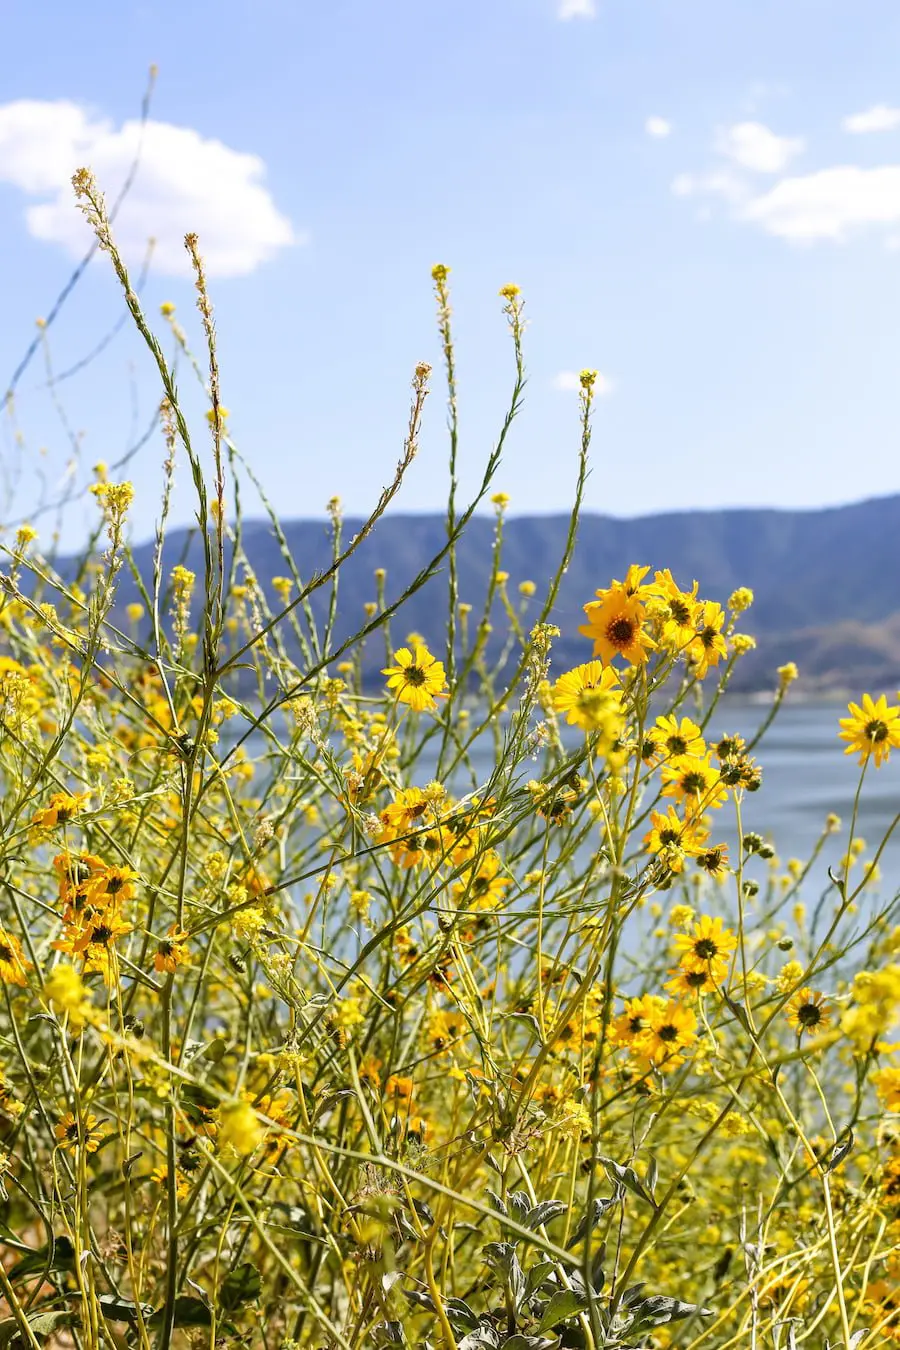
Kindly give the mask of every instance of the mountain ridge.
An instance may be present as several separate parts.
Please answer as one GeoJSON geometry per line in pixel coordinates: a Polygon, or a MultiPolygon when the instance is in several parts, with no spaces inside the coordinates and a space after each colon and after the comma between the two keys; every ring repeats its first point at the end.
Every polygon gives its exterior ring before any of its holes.
{"type": "MultiPolygon", "coordinates": [[[[551,616],[562,632],[555,649],[557,669],[589,658],[590,648],[577,633],[584,603],[634,562],[669,569],[684,588],[697,579],[702,596],[723,602],[737,586],[750,586],[756,601],[738,626],[758,638],[759,649],[738,663],[736,687],[765,687],[781,660],[796,659],[810,688],[855,688],[861,678],[884,688],[900,683],[900,493],[845,505],[808,509],[766,507],[677,511],[625,518],[585,512],[580,519],[572,560],[551,616]]],[[[386,513],[340,571],[336,637],[350,635],[365,620],[364,604],[375,600],[374,568],[386,568],[386,602],[394,602],[420,569],[441,550],[447,535],[442,514],[386,513]]],[[[561,557],[569,521],[564,513],[504,517],[502,567],[509,575],[508,592],[517,604],[519,582],[534,581],[538,591],[524,621],[534,614],[561,557]]],[[[473,605],[472,620],[477,620],[485,595],[497,520],[481,514],[470,519],[458,548],[459,599],[473,605]]],[[[420,632],[438,650],[446,628],[446,559],[439,574],[406,603],[391,627],[395,646],[410,631],[420,632]]],[[[332,557],[327,520],[301,517],[280,524],[304,580],[328,566],[332,557]]],[[[271,600],[270,578],[287,573],[286,563],[267,519],[244,521],[241,541],[249,563],[271,600]]],[[[201,556],[196,531],[171,530],[165,558],[197,567],[201,556]]],[[[145,575],[154,544],[148,542],[133,549],[138,566],[145,575]]],[[[362,517],[347,517],[342,524],[343,540],[350,540],[364,525],[362,517]]],[[[134,598],[133,583],[123,575],[120,603],[134,598]]],[[[506,621],[495,606],[495,644],[499,644],[506,621]]],[[[322,612],[326,587],[315,596],[315,610],[322,612]]]]}

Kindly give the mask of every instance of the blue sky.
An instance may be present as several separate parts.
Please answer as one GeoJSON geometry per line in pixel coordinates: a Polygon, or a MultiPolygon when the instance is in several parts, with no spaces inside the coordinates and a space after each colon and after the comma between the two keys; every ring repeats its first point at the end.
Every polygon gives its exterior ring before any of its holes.
{"type": "MultiPolygon", "coordinates": [[[[26,5],[8,7],[4,43],[14,53],[0,88],[0,273],[4,299],[0,378],[5,384],[86,241],[66,183],[72,167],[87,161],[113,194],[129,161],[148,64],[159,63],[150,130],[134,193],[121,218],[122,247],[138,265],[147,235],[158,236],[157,262],[143,295],[160,333],[159,303],[169,299],[198,345],[199,329],[178,240],[195,227],[212,265],[223,391],[232,433],[286,516],[318,515],[334,493],[351,513],[365,511],[390,475],[402,441],[412,368],[420,358],[438,363],[429,271],[438,259],[451,266],[461,383],[463,486],[471,486],[500,425],[512,369],[497,289],[515,280],[527,298],[528,398],[498,481],[519,514],[567,508],[577,455],[577,397],[567,386],[580,366],[598,367],[608,385],[598,407],[588,508],[620,515],[719,505],[814,506],[896,491],[900,421],[900,8],[890,0],[337,0],[244,0],[26,5]]],[[[77,443],[76,482],[85,482],[95,460],[115,461],[148,425],[159,393],[146,352],[126,329],[88,369],[56,387],[63,416],[47,393],[42,354],[17,389],[18,450],[7,427],[1,454],[18,481],[8,520],[53,497],[77,443]]],[[[105,259],[96,257],[48,336],[54,370],[65,372],[109,332],[122,306],[105,259]]],[[[396,509],[438,509],[446,498],[443,395],[435,387],[420,455],[396,509]]],[[[127,468],[138,489],[134,533],[149,536],[158,512],[163,449],[155,434],[127,468]]],[[[74,541],[92,515],[88,504],[69,512],[63,538],[74,541]]],[[[202,440],[202,405],[185,370],[180,381],[202,440]]],[[[174,516],[187,521],[193,510],[183,465],[174,516]]]]}

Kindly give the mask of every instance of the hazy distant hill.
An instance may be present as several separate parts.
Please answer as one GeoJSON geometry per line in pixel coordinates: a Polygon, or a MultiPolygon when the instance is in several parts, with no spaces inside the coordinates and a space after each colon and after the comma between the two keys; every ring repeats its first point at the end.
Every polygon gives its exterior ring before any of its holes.
{"type": "MultiPolygon", "coordinates": [[[[776,664],[795,658],[811,688],[892,688],[900,684],[900,495],[825,510],[734,510],[682,512],[627,520],[589,514],[582,517],[574,558],[562,586],[553,619],[563,631],[554,662],[556,669],[589,657],[588,643],[577,635],[582,605],[613,577],[621,577],[630,561],[670,568],[682,586],[698,578],[702,595],[723,601],[737,585],[752,586],[757,601],[740,626],[757,637],[760,649],[742,664],[741,685],[767,685],[776,664]]],[[[364,603],[375,599],[374,568],[386,567],[388,600],[395,598],[415,574],[443,545],[445,525],[438,515],[391,515],[383,520],[341,571],[338,635],[352,631],[362,619],[364,603]]],[[[541,596],[561,555],[568,519],[556,516],[510,518],[505,522],[503,560],[512,595],[521,580],[534,580],[541,596]]],[[[460,598],[473,604],[476,614],[484,595],[495,523],[489,516],[472,519],[458,553],[460,598]]],[[[445,624],[446,564],[441,574],[409,602],[393,627],[395,644],[412,629],[423,633],[438,649],[445,624]]],[[[283,523],[285,535],[304,577],[328,565],[331,547],[323,521],[297,520],[283,523]]],[[[261,583],[287,571],[268,522],[245,524],[243,546],[261,583]]],[[[166,555],[169,567],[179,560],[187,540],[182,532],[170,535],[166,555]]],[[[135,550],[141,568],[149,570],[150,544],[135,550]]],[[[347,518],[344,537],[350,539],[362,522],[347,518]]],[[[198,565],[197,539],[188,545],[188,563],[198,565]]],[[[378,664],[378,644],[372,643],[373,666],[378,664]]]]}

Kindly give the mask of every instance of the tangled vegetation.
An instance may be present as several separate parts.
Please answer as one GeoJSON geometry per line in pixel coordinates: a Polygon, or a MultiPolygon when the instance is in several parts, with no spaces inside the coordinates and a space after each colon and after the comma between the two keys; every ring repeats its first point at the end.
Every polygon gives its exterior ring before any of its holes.
{"type": "MultiPolygon", "coordinates": [[[[7,542],[0,608],[0,1035],[2,1039],[0,1264],[2,1344],[71,1346],[438,1347],[472,1350],[572,1347],[873,1347],[900,1340],[900,937],[896,904],[871,893],[884,841],[864,863],[852,821],[828,817],[812,859],[786,867],[752,825],[763,772],[754,754],[797,672],[784,666],[756,737],[712,736],[709,723],[736,664],[754,643],[742,629],[753,595],[738,589],[725,608],[666,571],[633,565],[585,601],[583,665],[553,669],[553,603],[576,536],[590,440],[594,374],[582,372],[580,446],[568,546],[552,578],[511,580],[502,568],[505,497],[493,484],[524,388],[522,298],[514,285],[501,291],[514,359],[513,397],[475,499],[458,501],[456,385],[447,268],[433,269],[449,392],[450,480],[446,546],[390,600],[382,571],[358,633],[335,643],[339,569],[396,495],[414,455],[432,370],[418,366],[401,463],[359,538],[344,542],[338,503],[330,504],[334,565],[313,578],[284,548],[284,576],[262,585],[245,559],[236,490],[245,466],[221,406],[213,321],[198,244],[189,236],[207,357],[198,362],[170,304],[166,358],[131,286],[93,178],[82,170],[74,185],[161,378],[164,494],[152,577],[137,574],[127,536],[132,487],[97,476],[98,544],[73,571],[55,567],[28,526],[7,542]],[[497,539],[483,612],[457,591],[456,555],[473,511],[491,501],[497,539]],[[165,524],[176,462],[192,476],[203,567],[195,573],[167,554],[165,524]],[[438,653],[403,627],[403,600],[440,571],[447,581],[447,640],[438,653]],[[202,450],[193,440],[174,387],[176,363],[202,380],[210,403],[202,450]],[[810,882],[825,840],[846,833],[843,863],[809,907],[810,882]],[[362,687],[361,651],[384,644],[384,684],[362,687]],[[501,615],[509,633],[499,661],[486,658],[487,635],[501,615]],[[122,574],[132,573],[142,601],[116,606],[122,574]]],[[[834,731],[861,760],[858,798],[900,738],[900,707],[865,696],[834,731]]]]}

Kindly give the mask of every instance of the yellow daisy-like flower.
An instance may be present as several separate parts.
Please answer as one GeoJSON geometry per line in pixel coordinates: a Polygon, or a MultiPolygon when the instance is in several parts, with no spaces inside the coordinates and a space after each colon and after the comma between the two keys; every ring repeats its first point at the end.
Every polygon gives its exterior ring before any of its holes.
{"type": "Polygon", "coordinates": [[[702,604],[699,617],[697,634],[688,648],[688,657],[692,671],[700,679],[704,679],[710,668],[717,665],[722,658],[727,656],[727,642],[721,631],[725,618],[725,612],[717,602],[707,601],[702,604]]]}
{"type": "Polygon", "coordinates": [[[256,1112],[246,1100],[221,1109],[219,1119],[218,1142],[221,1147],[232,1150],[239,1155],[245,1156],[254,1152],[264,1138],[264,1129],[256,1112]]]}
{"type": "Polygon", "coordinates": [[[714,768],[708,756],[701,757],[687,755],[662,767],[662,796],[671,796],[684,803],[685,810],[690,814],[696,815],[708,808],[719,808],[727,799],[727,789],[722,781],[718,770],[714,768]]]}
{"type": "Polygon", "coordinates": [[[649,736],[659,748],[658,754],[667,759],[675,759],[688,755],[702,758],[706,753],[706,745],[699,726],[686,716],[679,719],[672,714],[658,717],[649,736]]]}
{"type": "Polygon", "coordinates": [[[645,850],[661,859],[672,872],[682,872],[685,858],[700,853],[708,837],[708,832],[699,821],[689,818],[682,820],[674,806],[670,805],[665,814],[652,810],[650,816],[652,828],[644,837],[645,850]]]}
{"type": "Polygon", "coordinates": [[[691,1009],[673,1001],[654,1010],[650,1017],[648,1031],[635,1042],[634,1052],[661,1070],[668,1071],[683,1063],[685,1051],[696,1041],[697,1017],[691,1009]]]}
{"type": "Polygon", "coordinates": [[[676,934],[674,941],[675,949],[680,955],[682,967],[691,970],[697,969],[708,971],[716,983],[720,983],[726,971],[729,958],[737,946],[737,937],[725,927],[721,918],[701,915],[688,932],[676,934]]]}
{"type": "Polygon", "coordinates": [[[612,1021],[609,1031],[610,1040],[614,1045],[631,1048],[648,1032],[652,1021],[666,1006],[666,1001],[658,996],[649,994],[625,1000],[623,1011],[612,1021]]]}
{"type": "Polygon", "coordinates": [[[893,1113],[900,1113],[900,1067],[888,1066],[872,1074],[872,1081],[886,1110],[893,1113]]]}
{"type": "Polygon", "coordinates": [[[634,596],[643,601],[653,593],[654,587],[651,583],[646,583],[644,579],[649,571],[649,566],[631,563],[628,568],[623,583],[614,578],[612,586],[621,586],[628,595],[634,596]]]}
{"type": "Polygon", "coordinates": [[[5,929],[0,929],[0,981],[8,985],[23,986],[27,985],[26,972],[31,968],[31,964],[24,956],[21,945],[15,935],[8,933],[5,929]]]}
{"type": "Polygon", "coordinates": [[[709,967],[688,968],[681,966],[673,974],[663,987],[676,998],[693,998],[714,992],[716,988],[716,984],[713,978],[709,967]]]}
{"type": "Polygon", "coordinates": [[[493,908],[502,902],[504,889],[511,884],[511,880],[500,875],[501,861],[495,850],[487,850],[477,863],[453,889],[454,896],[460,904],[476,909],[488,909],[493,908]]]}
{"type": "Polygon", "coordinates": [[[593,655],[607,664],[619,656],[632,664],[641,664],[647,661],[650,649],[655,645],[643,627],[645,614],[643,605],[634,593],[630,593],[622,584],[615,584],[607,590],[596,592],[600,598],[583,606],[589,622],[579,627],[579,632],[593,640],[593,655]]]}
{"type": "Polygon", "coordinates": [[[424,644],[416,644],[412,652],[407,648],[400,648],[394,654],[395,665],[384,669],[381,673],[388,676],[387,687],[396,691],[396,699],[417,711],[432,711],[436,708],[435,697],[445,689],[446,679],[443,664],[435,659],[424,644]]]}
{"type": "Polygon", "coordinates": [[[166,937],[158,943],[154,959],[154,967],[157,972],[174,973],[180,965],[190,962],[190,954],[186,942],[188,936],[187,932],[179,928],[176,923],[169,927],[166,937]]]}
{"type": "Polygon", "coordinates": [[[428,1026],[427,1039],[435,1051],[440,1054],[445,1052],[464,1035],[467,1025],[464,1016],[458,1009],[436,1011],[432,1014],[428,1026]]]}
{"type": "Polygon", "coordinates": [[[102,871],[93,875],[86,885],[94,904],[117,907],[125,903],[134,896],[134,884],[139,875],[130,868],[111,865],[104,867],[102,871]]]}
{"type": "Polygon", "coordinates": [[[717,845],[698,854],[696,858],[697,865],[701,868],[716,881],[723,881],[730,873],[727,845],[717,845]]]}
{"type": "Polygon", "coordinates": [[[89,1113],[83,1120],[80,1133],[78,1120],[70,1111],[55,1125],[55,1133],[60,1145],[73,1153],[82,1142],[87,1153],[95,1153],[106,1136],[95,1115],[89,1113]]]}
{"type": "Polygon", "coordinates": [[[428,818],[431,814],[429,798],[423,790],[418,788],[408,788],[400,791],[394,801],[381,812],[379,817],[382,828],[378,838],[378,843],[389,843],[392,860],[405,868],[414,867],[426,859],[423,846],[428,818]]]}
{"type": "Polygon", "coordinates": [[[69,1027],[76,1031],[81,1029],[90,1011],[89,994],[78,971],[70,963],[60,963],[51,970],[44,983],[44,996],[57,1015],[67,1017],[69,1027]]]}
{"type": "Polygon", "coordinates": [[[59,793],[53,793],[46,806],[37,812],[32,819],[32,825],[37,828],[44,829],[51,829],[67,823],[79,813],[88,797],[88,793],[77,794],[59,793]]]}
{"type": "Polygon", "coordinates": [[[814,1034],[826,1030],[831,1020],[831,1009],[823,994],[814,991],[808,986],[797,992],[787,1006],[786,1016],[790,1025],[794,1027],[799,1038],[805,1034],[814,1034]]]}
{"type": "Polygon", "coordinates": [[[661,625],[661,636],[664,644],[675,651],[679,651],[688,645],[696,636],[696,624],[699,607],[697,598],[698,582],[694,580],[691,592],[684,592],[678,586],[669,569],[656,572],[653,587],[654,598],[648,606],[648,610],[661,625]]]}
{"type": "Polygon", "coordinates": [[[54,948],[73,956],[78,955],[84,960],[86,970],[102,972],[107,983],[112,978],[115,968],[115,944],[117,939],[130,931],[129,925],[111,908],[106,913],[94,911],[85,917],[82,924],[67,925],[63,937],[53,943],[54,948]]]}
{"type": "Polygon", "coordinates": [[[553,705],[556,711],[565,714],[567,723],[589,732],[605,729],[612,722],[620,725],[623,714],[621,695],[617,689],[618,675],[614,668],[593,660],[561,675],[553,686],[553,705]]]}
{"type": "Polygon", "coordinates": [[[876,768],[888,760],[891,748],[900,748],[900,706],[889,708],[884,694],[875,702],[869,694],[863,694],[861,706],[852,702],[847,706],[851,717],[840,719],[840,738],[850,743],[845,747],[845,754],[860,753],[860,764],[865,763],[870,755],[874,757],[876,768]]]}
{"type": "MultiPolygon", "coordinates": [[[[190,1179],[182,1172],[176,1169],[176,1195],[179,1200],[185,1200],[190,1193],[191,1187],[190,1179]]],[[[151,1181],[160,1188],[164,1188],[167,1183],[168,1172],[165,1166],[159,1166],[150,1173],[151,1181]]]]}

